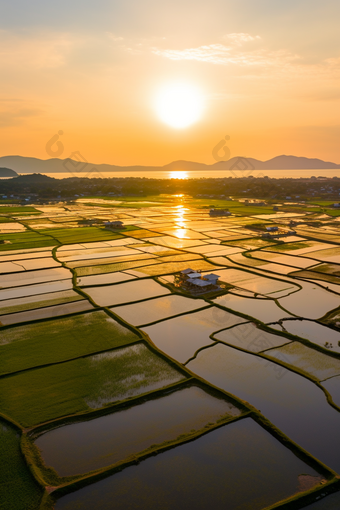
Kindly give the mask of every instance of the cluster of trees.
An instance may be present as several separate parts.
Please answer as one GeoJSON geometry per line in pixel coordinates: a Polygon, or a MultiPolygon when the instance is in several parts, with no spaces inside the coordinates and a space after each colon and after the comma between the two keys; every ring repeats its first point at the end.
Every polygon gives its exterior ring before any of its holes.
{"type": "Polygon", "coordinates": [[[4,195],[9,196],[13,195],[24,198],[30,195],[38,196],[40,198],[72,198],[77,195],[134,195],[141,196],[145,195],[172,194],[184,193],[192,196],[213,197],[227,197],[231,195],[280,199],[284,199],[288,196],[301,199],[314,197],[327,197],[329,200],[339,198],[340,188],[340,179],[335,178],[329,179],[273,179],[266,177],[229,178],[213,179],[207,178],[182,180],[178,179],[154,179],[126,177],[122,178],[80,178],[74,177],[63,179],[57,179],[38,174],[30,174],[0,181],[0,197],[4,195]]]}

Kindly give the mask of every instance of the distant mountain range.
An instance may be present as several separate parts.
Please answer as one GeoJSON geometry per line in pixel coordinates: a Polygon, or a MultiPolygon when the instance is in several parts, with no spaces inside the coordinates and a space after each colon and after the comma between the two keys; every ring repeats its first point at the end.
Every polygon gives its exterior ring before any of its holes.
{"type": "MultiPolygon", "coordinates": [[[[119,171],[124,172],[139,171],[143,172],[148,171],[178,171],[203,170],[207,171],[212,170],[264,170],[268,171],[273,170],[296,170],[305,169],[309,170],[334,169],[340,169],[340,165],[330,162],[326,162],[319,159],[313,159],[301,157],[281,155],[266,161],[262,161],[252,158],[238,157],[234,157],[226,161],[220,161],[210,165],[196,162],[186,161],[175,161],[163,166],[121,166],[106,164],[98,164],[88,163],[84,172],[90,172],[94,167],[100,172],[114,172],[119,171]]],[[[56,158],[45,160],[35,158],[18,156],[5,156],[0,158],[0,165],[5,166],[7,171],[11,169],[20,174],[43,173],[41,174],[62,173],[66,173],[71,162],[66,160],[56,158]]],[[[74,160],[73,175],[76,176],[78,161],[74,160]]]]}

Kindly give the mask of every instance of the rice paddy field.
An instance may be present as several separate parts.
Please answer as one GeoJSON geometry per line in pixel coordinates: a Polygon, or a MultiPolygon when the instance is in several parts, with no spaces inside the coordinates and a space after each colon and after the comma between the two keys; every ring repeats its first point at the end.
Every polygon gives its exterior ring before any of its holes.
{"type": "Polygon", "coordinates": [[[302,224],[312,212],[277,214],[269,207],[247,207],[236,201],[224,204],[232,211],[231,217],[210,217],[206,201],[183,196],[141,199],[132,197],[79,199],[70,204],[2,207],[0,215],[0,510],[185,509],[269,510],[338,509],[340,500],[340,235],[326,214],[314,228],[302,224]],[[277,225],[288,231],[291,218],[301,223],[293,236],[263,237],[266,227],[277,225]],[[104,220],[124,222],[123,228],[105,229],[104,220]]]}

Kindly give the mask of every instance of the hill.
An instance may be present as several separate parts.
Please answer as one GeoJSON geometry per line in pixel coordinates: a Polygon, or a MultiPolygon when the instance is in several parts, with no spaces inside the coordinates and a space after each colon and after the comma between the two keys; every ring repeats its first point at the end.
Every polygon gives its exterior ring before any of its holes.
{"type": "Polygon", "coordinates": [[[8,168],[2,167],[0,167],[0,178],[7,177],[14,177],[18,175],[14,170],[8,168]]]}
{"type": "MultiPolygon", "coordinates": [[[[118,171],[122,172],[139,171],[143,172],[148,171],[204,170],[206,171],[213,170],[248,169],[272,171],[279,170],[286,170],[313,169],[317,170],[326,169],[340,169],[340,165],[332,162],[325,162],[324,160],[293,156],[281,155],[266,161],[263,161],[252,158],[238,157],[234,157],[227,161],[221,161],[208,165],[203,163],[180,160],[172,162],[163,166],[121,166],[106,164],[98,164],[88,163],[89,172],[94,166],[100,173],[118,171]]],[[[18,174],[27,174],[38,173],[42,174],[61,173],[67,173],[67,169],[64,165],[65,160],[55,158],[46,160],[28,157],[16,156],[5,156],[0,158],[0,164],[7,165],[16,170],[14,171],[7,168],[2,169],[12,173],[0,176],[6,177],[14,176],[18,174]]],[[[77,176],[75,172],[69,176],[77,176]]]]}

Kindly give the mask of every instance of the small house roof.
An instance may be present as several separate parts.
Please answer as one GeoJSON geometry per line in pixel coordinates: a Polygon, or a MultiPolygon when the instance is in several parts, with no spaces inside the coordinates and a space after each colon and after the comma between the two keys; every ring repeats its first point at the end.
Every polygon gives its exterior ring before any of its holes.
{"type": "Polygon", "coordinates": [[[186,269],[181,271],[182,274],[186,274],[195,273],[195,271],[193,269],[189,268],[186,269]]]}
{"type": "Polygon", "coordinates": [[[201,273],[193,272],[195,273],[190,273],[190,279],[194,279],[201,278],[202,274],[201,276],[201,273]]]}
{"type": "Polygon", "coordinates": [[[214,280],[220,278],[220,276],[212,273],[211,274],[205,275],[203,275],[204,278],[210,280],[210,279],[214,280]]]}
{"type": "Polygon", "coordinates": [[[192,284],[201,287],[205,287],[210,285],[212,284],[208,281],[206,281],[199,279],[191,279],[191,278],[187,280],[187,281],[192,284]]]}

